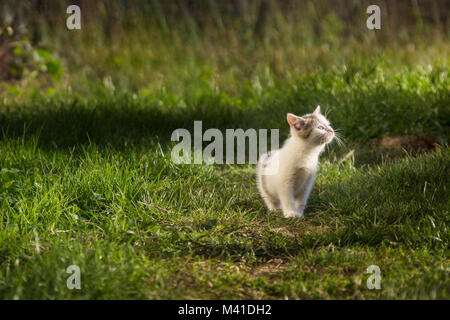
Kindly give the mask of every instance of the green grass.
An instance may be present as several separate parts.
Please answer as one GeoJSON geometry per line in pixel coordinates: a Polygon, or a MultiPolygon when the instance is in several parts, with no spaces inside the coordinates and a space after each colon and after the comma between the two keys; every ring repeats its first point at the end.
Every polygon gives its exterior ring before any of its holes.
{"type": "MultiPolygon", "coordinates": [[[[226,14],[209,2],[210,10],[196,17],[179,2],[178,13],[162,12],[157,0],[124,12],[119,3],[83,8],[83,26],[81,31],[66,31],[58,5],[41,17],[41,11],[15,31],[13,39],[3,35],[6,44],[23,45],[8,53],[24,77],[0,83],[0,299],[350,299],[450,299],[449,263],[450,81],[448,27],[408,14],[383,16],[382,30],[366,31],[366,4],[354,4],[342,11],[325,1],[316,1],[282,10],[271,7],[264,29],[259,34],[254,27],[259,16],[247,6],[237,18],[233,10],[226,14]],[[287,137],[286,113],[310,113],[319,104],[345,139],[345,146],[331,145],[324,152],[304,220],[285,219],[281,212],[269,214],[257,192],[254,165],[176,165],[170,160],[171,134],[177,128],[193,129],[194,120],[203,120],[203,129],[280,129],[280,140],[287,137]],[[81,269],[81,290],[68,290],[66,267],[77,264],[81,269]],[[368,266],[377,264],[381,270],[381,290],[369,290],[366,285],[368,266]],[[388,146],[382,141],[391,137],[405,138],[407,143],[388,146]],[[353,18],[344,21],[342,12],[353,18]]],[[[17,10],[15,1],[9,11],[17,10]]]]}
{"type": "Polygon", "coordinates": [[[322,71],[260,88],[246,87],[236,97],[204,84],[196,84],[197,92],[173,95],[157,91],[142,95],[96,88],[86,97],[59,91],[51,98],[42,95],[20,102],[3,101],[0,111],[2,134],[0,142],[0,297],[5,299],[106,298],[164,298],[168,299],[201,298],[259,299],[338,298],[448,298],[449,184],[450,154],[447,144],[449,133],[449,105],[448,68],[444,66],[430,70],[408,68],[401,73],[390,72],[382,64],[343,71],[322,71]],[[234,128],[280,128],[284,139],[286,135],[285,112],[290,111],[302,114],[318,103],[325,107],[334,126],[348,139],[345,148],[333,146],[325,153],[304,220],[284,219],[281,213],[268,213],[258,195],[252,165],[175,165],[170,159],[170,134],[176,127],[192,128],[194,120],[204,120],[203,127],[234,128]],[[392,156],[376,144],[384,135],[431,134],[440,145],[431,152],[392,156]],[[82,290],[67,290],[65,269],[72,264],[79,265],[82,273],[82,290]],[[367,266],[377,264],[382,271],[382,290],[370,290],[366,288],[367,266]],[[356,154],[342,163],[338,161],[352,148],[356,154]]]}

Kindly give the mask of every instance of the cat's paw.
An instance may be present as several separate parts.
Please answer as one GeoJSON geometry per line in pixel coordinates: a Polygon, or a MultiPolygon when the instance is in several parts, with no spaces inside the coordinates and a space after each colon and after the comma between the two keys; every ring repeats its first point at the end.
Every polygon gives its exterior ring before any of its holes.
{"type": "Polygon", "coordinates": [[[292,218],[297,216],[299,214],[294,211],[285,211],[287,212],[283,212],[285,218],[292,218]]]}
{"type": "Polygon", "coordinates": [[[297,218],[301,219],[305,217],[304,216],[303,213],[293,211],[290,211],[282,213],[284,214],[285,218],[297,218]]]}

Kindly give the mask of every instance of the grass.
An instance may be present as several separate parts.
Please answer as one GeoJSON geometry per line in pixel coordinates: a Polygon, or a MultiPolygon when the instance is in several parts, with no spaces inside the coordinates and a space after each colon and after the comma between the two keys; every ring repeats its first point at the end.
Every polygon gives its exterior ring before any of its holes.
{"type": "Polygon", "coordinates": [[[318,39],[306,29],[286,23],[270,31],[268,39],[254,40],[253,35],[227,32],[205,35],[195,28],[187,35],[176,29],[170,36],[155,32],[118,30],[111,41],[98,36],[96,26],[85,25],[89,32],[68,34],[55,29],[55,37],[44,37],[43,43],[55,42],[52,54],[63,62],[60,82],[31,77],[0,86],[0,299],[210,299],[449,299],[449,216],[450,126],[449,47],[447,41],[429,43],[419,36],[406,43],[378,43],[376,37],[342,39],[335,16],[320,24],[324,30],[318,39]],[[287,137],[286,113],[309,114],[318,103],[325,109],[332,124],[345,137],[345,146],[332,145],[324,152],[304,220],[285,219],[280,212],[269,214],[258,194],[255,182],[255,165],[176,165],[170,160],[171,134],[177,128],[193,129],[194,120],[203,120],[203,130],[210,128],[279,128],[282,141],[287,137]],[[77,264],[81,269],[81,290],[68,290],[66,267],[77,264]],[[382,290],[369,290],[366,285],[368,266],[380,266],[382,290]],[[407,137],[409,142],[388,147],[382,143],[385,137],[407,137]]]}
{"type": "Polygon", "coordinates": [[[197,97],[180,97],[186,100],[186,107],[179,107],[161,95],[132,97],[128,94],[96,93],[96,99],[63,95],[52,98],[42,97],[22,105],[3,105],[1,116],[3,132],[0,144],[1,186],[0,200],[1,216],[0,295],[4,298],[52,299],[57,298],[232,298],[448,298],[448,198],[450,153],[445,143],[430,153],[389,158],[379,150],[360,144],[388,134],[432,134],[445,142],[448,137],[448,84],[445,76],[413,69],[382,83],[370,74],[358,80],[343,81],[341,75],[323,72],[298,79],[296,88],[281,84],[240,100],[206,89],[197,97]],[[195,119],[202,119],[205,127],[286,128],[283,115],[288,109],[302,113],[318,102],[328,108],[332,123],[342,130],[348,141],[344,151],[334,146],[324,156],[305,220],[293,220],[266,211],[255,187],[254,167],[250,165],[215,166],[176,165],[170,161],[170,133],[177,127],[191,128],[195,119]],[[83,289],[71,291],[66,288],[66,268],[73,263],[81,267],[83,289]],[[372,264],[378,265],[382,272],[382,290],[367,290],[365,269],[372,264]],[[340,164],[340,157],[353,147],[358,148],[354,157],[340,164]]]}

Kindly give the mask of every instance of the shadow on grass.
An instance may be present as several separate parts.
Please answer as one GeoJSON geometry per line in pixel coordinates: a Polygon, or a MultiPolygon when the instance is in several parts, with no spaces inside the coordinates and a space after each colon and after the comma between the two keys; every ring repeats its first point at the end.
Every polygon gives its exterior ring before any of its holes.
{"type": "MultiPolygon", "coordinates": [[[[313,92],[306,96],[305,87],[282,96],[279,91],[272,99],[248,100],[250,104],[214,93],[202,94],[186,106],[175,103],[144,98],[136,98],[129,95],[103,96],[97,99],[87,98],[83,100],[59,99],[36,101],[26,105],[13,106],[0,106],[0,139],[18,138],[31,139],[38,137],[37,147],[41,149],[55,151],[71,150],[75,154],[81,150],[83,146],[94,144],[100,149],[106,148],[125,153],[131,148],[137,147],[149,149],[158,143],[164,148],[173,145],[171,138],[172,132],[178,128],[186,128],[194,138],[194,121],[201,120],[203,133],[210,128],[217,128],[225,134],[225,129],[280,129],[280,146],[289,132],[284,115],[289,112],[300,114],[310,113],[313,107],[319,102],[329,111],[329,117],[334,127],[339,128],[347,144],[340,148],[335,142],[328,147],[324,156],[339,162],[353,149],[357,150],[356,166],[378,164],[391,157],[389,152],[379,147],[379,140],[385,136],[409,133],[437,137],[445,143],[450,135],[450,116],[445,94],[440,94],[433,97],[382,87],[368,94],[356,91],[354,95],[326,92],[313,92]]],[[[211,142],[204,142],[204,147],[211,142]]],[[[407,154],[400,152],[401,157],[407,154]]]]}
{"type": "MultiPolygon", "coordinates": [[[[66,148],[94,143],[100,147],[105,146],[123,148],[124,141],[130,144],[142,144],[146,145],[148,141],[157,141],[161,143],[169,143],[172,132],[178,128],[187,128],[193,136],[194,121],[202,120],[203,132],[209,128],[245,128],[251,125],[257,126],[258,111],[250,109],[239,109],[212,101],[190,108],[186,108],[174,106],[165,108],[152,104],[147,104],[142,101],[130,104],[129,100],[122,99],[108,103],[98,103],[94,105],[80,104],[76,102],[61,104],[56,102],[45,106],[26,106],[7,109],[0,113],[1,138],[28,138],[39,136],[38,146],[45,149],[66,148]]],[[[259,121],[260,126],[263,127],[264,121],[259,121]]]]}

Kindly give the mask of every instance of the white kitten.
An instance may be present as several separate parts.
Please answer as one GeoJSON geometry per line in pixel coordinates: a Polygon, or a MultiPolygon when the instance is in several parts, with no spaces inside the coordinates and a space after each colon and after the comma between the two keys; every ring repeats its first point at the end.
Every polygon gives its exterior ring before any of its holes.
{"type": "Polygon", "coordinates": [[[287,114],[287,121],[291,128],[291,134],[281,149],[264,154],[259,161],[257,171],[258,189],[269,210],[275,210],[281,207],[285,217],[302,217],[314,180],[318,167],[318,161],[320,153],[324,150],[326,144],[330,143],[335,136],[334,132],[330,125],[329,121],[320,113],[320,106],[318,106],[313,113],[299,117],[291,113],[287,114]]]}

